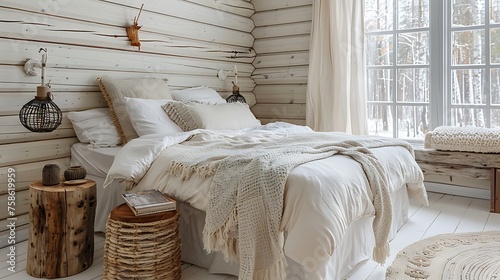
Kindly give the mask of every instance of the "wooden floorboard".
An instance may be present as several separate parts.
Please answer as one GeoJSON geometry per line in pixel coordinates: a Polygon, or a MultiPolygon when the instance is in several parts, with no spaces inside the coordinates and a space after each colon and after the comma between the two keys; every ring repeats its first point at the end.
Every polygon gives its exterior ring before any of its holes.
{"type": "MultiPolygon", "coordinates": [[[[355,280],[384,280],[385,270],[392,262],[399,251],[403,249],[408,245],[419,240],[438,234],[457,232],[470,232],[500,230],[500,214],[489,213],[490,205],[489,200],[478,199],[435,193],[428,193],[430,205],[425,207],[411,198],[409,207],[408,219],[390,243],[391,247],[391,254],[385,266],[381,266],[370,260],[361,263],[344,279],[355,280]]],[[[0,279],[12,280],[27,279],[25,280],[37,279],[26,274],[27,242],[17,244],[16,259],[16,274],[8,271],[7,256],[8,248],[0,249],[0,279]]],[[[88,269],[76,275],[63,279],[74,280],[92,280],[102,279],[104,234],[95,234],[95,249],[93,265],[88,269]]],[[[182,264],[182,280],[199,280],[203,279],[214,280],[236,280],[235,276],[209,274],[207,270],[188,264],[182,264]]]]}

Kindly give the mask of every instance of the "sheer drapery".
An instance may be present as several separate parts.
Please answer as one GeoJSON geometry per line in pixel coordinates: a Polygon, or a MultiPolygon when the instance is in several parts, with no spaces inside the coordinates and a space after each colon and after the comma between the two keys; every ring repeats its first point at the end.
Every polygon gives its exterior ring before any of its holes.
{"type": "Polygon", "coordinates": [[[338,131],[356,134],[367,134],[365,86],[365,58],[364,35],[364,1],[354,0],[313,0],[313,20],[311,34],[309,70],[306,107],[306,124],[316,131],[338,131]]]}

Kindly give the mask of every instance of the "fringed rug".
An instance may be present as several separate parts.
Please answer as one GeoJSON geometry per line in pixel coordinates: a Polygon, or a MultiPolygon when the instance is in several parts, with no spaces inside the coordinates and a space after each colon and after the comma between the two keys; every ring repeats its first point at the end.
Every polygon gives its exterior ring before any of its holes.
{"type": "Polygon", "coordinates": [[[456,234],[442,234],[419,241],[408,246],[399,252],[392,264],[386,271],[386,280],[424,279],[433,280],[441,279],[479,280],[500,279],[500,231],[492,231],[488,232],[483,232],[456,234]]]}

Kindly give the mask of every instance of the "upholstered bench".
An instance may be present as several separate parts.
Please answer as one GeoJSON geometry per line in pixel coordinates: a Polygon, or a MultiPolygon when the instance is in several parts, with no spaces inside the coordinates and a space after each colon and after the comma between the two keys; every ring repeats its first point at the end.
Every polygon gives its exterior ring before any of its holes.
{"type": "Polygon", "coordinates": [[[179,215],[177,210],[138,216],[135,216],[131,209],[125,203],[113,209],[109,216],[106,226],[106,237],[104,251],[104,268],[103,279],[155,279],[176,280],[181,278],[180,242],[178,221],[179,215]]]}

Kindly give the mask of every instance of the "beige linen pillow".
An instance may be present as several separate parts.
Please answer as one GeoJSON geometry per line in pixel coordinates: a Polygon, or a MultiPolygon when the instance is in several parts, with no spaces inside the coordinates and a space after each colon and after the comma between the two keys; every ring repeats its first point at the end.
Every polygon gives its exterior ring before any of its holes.
{"type": "Polygon", "coordinates": [[[172,99],[166,81],[158,78],[142,78],[120,79],[105,76],[97,79],[99,86],[111,112],[113,121],[124,144],[133,139],[139,137],[133,127],[128,115],[125,103],[125,97],[149,99],[172,99]]]}
{"type": "Polygon", "coordinates": [[[176,101],[169,101],[164,105],[162,107],[169,116],[179,127],[185,131],[188,131],[200,128],[200,129],[223,130],[236,130],[256,127],[261,124],[259,120],[257,120],[249,108],[247,104],[241,103],[204,104],[202,103],[184,103],[176,101]]]}

